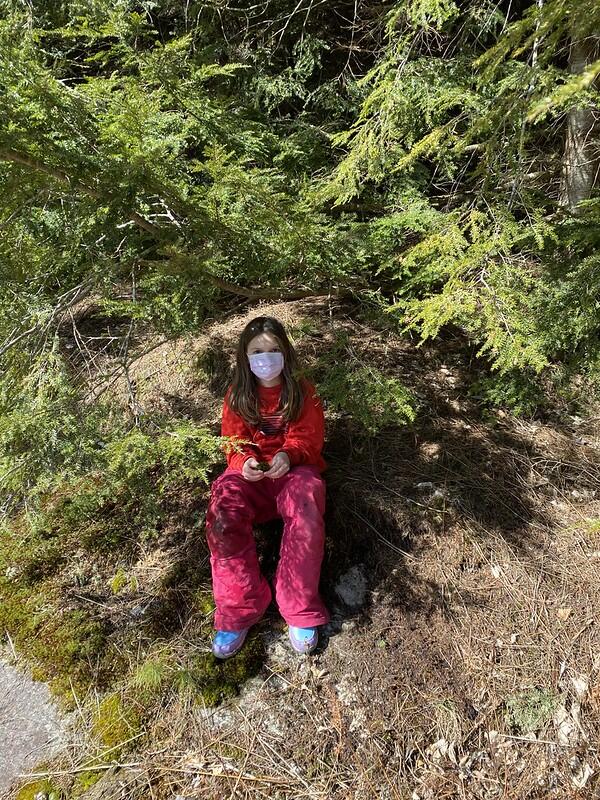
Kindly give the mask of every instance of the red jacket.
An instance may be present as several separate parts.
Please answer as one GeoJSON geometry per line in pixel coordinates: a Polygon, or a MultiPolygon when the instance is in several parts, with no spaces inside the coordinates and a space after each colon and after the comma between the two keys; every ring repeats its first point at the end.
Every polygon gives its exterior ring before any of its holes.
{"type": "Polygon", "coordinates": [[[312,384],[304,382],[304,401],[301,413],[297,420],[287,423],[278,413],[281,385],[273,387],[258,386],[260,425],[251,425],[229,407],[228,400],[230,388],[226,392],[223,408],[221,435],[247,440],[252,444],[241,445],[241,451],[228,450],[227,455],[228,467],[241,470],[246,459],[253,457],[260,461],[271,461],[276,452],[283,451],[289,456],[291,466],[303,464],[315,465],[321,472],[327,467],[321,455],[324,438],[324,419],[323,408],[312,384]]]}

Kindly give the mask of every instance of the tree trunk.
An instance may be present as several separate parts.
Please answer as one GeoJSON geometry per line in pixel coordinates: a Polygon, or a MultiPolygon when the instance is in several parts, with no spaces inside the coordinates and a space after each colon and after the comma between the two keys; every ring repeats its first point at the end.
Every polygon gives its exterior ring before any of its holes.
{"type": "MultiPolygon", "coordinates": [[[[573,213],[577,213],[577,208],[580,202],[590,197],[597,178],[600,165],[600,148],[598,138],[598,124],[600,120],[598,109],[592,106],[580,106],[574,108],[568,113],[559,202],[573,213]]],[[[599,39],[594,36],[583,37],[574,33],[572,38],[569,59],[569,71],[574,74],[581,73],[597,56],[599,39]]]]}

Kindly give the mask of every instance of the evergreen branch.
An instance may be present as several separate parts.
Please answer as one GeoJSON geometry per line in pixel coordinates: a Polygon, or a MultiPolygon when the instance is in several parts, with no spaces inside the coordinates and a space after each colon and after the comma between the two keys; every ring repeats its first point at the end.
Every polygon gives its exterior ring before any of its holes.
{"type": "MultiPolygon", "coordinates": [[[[61,170],[55,167],[49,166],[29,156],[9,148],[5,150],[0,150],[0,160],[16,163],[33,170],[42,172],[54,178],[63,184],[76,189],[84,194],[95,199],[104,199],[111,200],[110,195],[103,194],[92,188],[80,182],[75,182],[71,177],[61,170]]],[[[130,218],[137,226],[155,235],[160,235],[160,228],[155,225],[146,219],[136,211],[130,211],[130,218]]]]}
{"type": "MultiPolygon", "coordinates": [[[[283,302],[314,297],[339,296],[341,292],[335,291],[322,292],[311,290],[300,290],[287,293],[282,293],[276,290],[262,290],[236,285],[213,275],[207,274],[208,280],[216,287],[228,292],[253,300],[275,300],[283,302]]],[[[12,149],[0,150],[0,160],[12,162],[43,173],[49,175],[63,184],[76,189],[85,194],[96,199],[107,198],[98,191],[80,182],[76,182],[66,173],[55,167],[47,165],[36,159],[12,149]]],[[[138,226],[155,235],[160,236],[161,229],[133,210],[130,214],[130,219],[138,226]]],[[[35,326],[4,345],[0,349],[0,355],[27,335],[35,333],[39,326],[35,326]]]]}
{"type": "MultiPolygon", "coordinates": [[[[310,298],[329,297],[340,297],[352,294],[351,289],[330,289],[323,291],[316,289],[304,289],[287,292],[282,292],[276,289],[271,290],[241,286],[225,280],[209,272],[203,272],[204,276],[213,286],[227,292],[252,300],[265,300],[283,302],[310,298]]],[[[165,261],[140,259],[136,262],[142,266],[154,267],[165,264],[165,261]]]]}

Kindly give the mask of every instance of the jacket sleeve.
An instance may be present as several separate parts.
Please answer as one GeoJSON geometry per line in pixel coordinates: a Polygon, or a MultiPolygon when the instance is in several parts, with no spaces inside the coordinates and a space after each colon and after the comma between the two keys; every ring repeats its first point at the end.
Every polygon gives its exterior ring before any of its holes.
{"type": "MultiPolygon", "coordinates": [[[[227,437],[231,437],[236,440],[246,440],[251,441],[254,436],[250,427],[241,416],[234,412],[229,406],[228,401],[229,390],[228,389],[223,405],[221,431],[221,435],[227,437]]],[[[245,444],[240,444],[237,450],[227,446],[226,453],[226,458],[229,467],[241,470],[245,461],[249,458],[255,456],[255,450],[251,445],[245,444]]]]}
{"type": "Polygon", "coordinates": [[[314,386],[307,384],[305,388],[305,396],[301,416],[296,420],[289,423],[288,430],[281,448],[289,457],[291,466],[303,464],[317,464],[319,460],[324,441],[324,414],[322,404],[316,393],[314,386]]]}

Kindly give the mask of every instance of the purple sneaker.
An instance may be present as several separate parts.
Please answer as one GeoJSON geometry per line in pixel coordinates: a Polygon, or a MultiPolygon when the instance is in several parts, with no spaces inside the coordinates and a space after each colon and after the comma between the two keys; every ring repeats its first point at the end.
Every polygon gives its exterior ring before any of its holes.
{"type": "Polygon", "coordinates": [[[212,645],[212,651],[216,658],[226,659],[236,654],[242,647],[246,638],[249,628],[239,631],[231,632],[218,630],[214,637],[212,645]]]}
{"type": "Polygon", "coordinates": [[[302,654],[306,654],[310,653],[316,648],[318,641],[318,629],[315,627],[302,628],[289,625],[289,639],[295,651],[302,654]]]}

